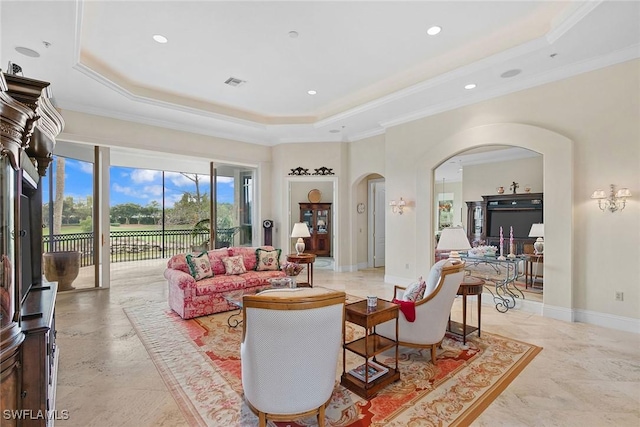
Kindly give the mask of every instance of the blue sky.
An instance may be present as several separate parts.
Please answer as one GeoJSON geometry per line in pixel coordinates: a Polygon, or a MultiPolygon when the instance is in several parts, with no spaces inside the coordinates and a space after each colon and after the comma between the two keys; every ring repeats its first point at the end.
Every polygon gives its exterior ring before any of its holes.
{"type": "MultiPolygon", "coordinates": [[[[125,203],[134,203],[144,206],[155,200],[162,206],[162,171],[129,168],[112,166],[110,170],[110,206],[125,203]]],[[[92,194],[92,187],[93,165],[90,163],[67,158],[65,164],[65,197],[71,196],[75,199],[83,199],[92,194]]],[[[182,174],[174,172],[165,172],[165,204],[169,209],[187,191],[195,193],[195,184],[182,174]]],[[[234,183],[232,178],[219,177],[217,187],[218,201],[224,203],[233,203],[234,183]]],[[[47,204],[49,196],[48,181],[49,176],[55,176],[55,172],[49,169],[43,183],[43,202],[47,204]]],[[[208,193],[209,185],[208,176],[199,175],[201,193],[208,193]]]]}

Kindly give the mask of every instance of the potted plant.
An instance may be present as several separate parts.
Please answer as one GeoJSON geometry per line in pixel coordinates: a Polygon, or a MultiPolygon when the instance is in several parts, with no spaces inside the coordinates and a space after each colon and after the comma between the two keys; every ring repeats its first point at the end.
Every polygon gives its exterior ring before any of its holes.
{"type": "Polygon", "coordinates": [[[192,243],[191,248],[192,252],[201,252],[209,250],[209,243],[210,227],[209,229],[210,219],[202,219],[196,223],[192,229],[191,233],[192,239],[192,243]]]}

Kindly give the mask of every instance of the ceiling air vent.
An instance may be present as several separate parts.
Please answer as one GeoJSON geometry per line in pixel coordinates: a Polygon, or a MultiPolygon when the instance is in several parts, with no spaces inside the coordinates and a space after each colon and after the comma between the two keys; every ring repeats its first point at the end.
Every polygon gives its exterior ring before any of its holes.
{"type": "Polygon", "coordinates": [[[231,77],[225,81],[225,84],[229,85],[233,87],[237,87],[242,85],[243,84],[247,82],[245,81],[237,78],[231,77]]]}

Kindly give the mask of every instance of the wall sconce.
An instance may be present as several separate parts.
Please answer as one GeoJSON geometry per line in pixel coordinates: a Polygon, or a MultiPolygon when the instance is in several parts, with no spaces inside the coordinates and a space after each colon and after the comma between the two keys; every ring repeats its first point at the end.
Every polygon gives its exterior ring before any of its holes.
{"type": "Polygon", "coordinates": [[[613,183],[610,186],[610,192],[608,196],[606,195],[605,191],[599,189],[593,192],[591,196],[592,199],[597,199],[599,208],[603,211],[607,210],[613,213],[619,210],[623,210],[626,204],[626,199],[632,196],[628,188],[622,188],[615,192],[613,183]]]}
{"type": "Polygon", "coordinates": [[[391,200],[390,205],[393,213],[398,213],[402,216],[404,208],[406,206],[406,202],[404,201],[402,197],[401,197],[399,201],[391,200]]]}

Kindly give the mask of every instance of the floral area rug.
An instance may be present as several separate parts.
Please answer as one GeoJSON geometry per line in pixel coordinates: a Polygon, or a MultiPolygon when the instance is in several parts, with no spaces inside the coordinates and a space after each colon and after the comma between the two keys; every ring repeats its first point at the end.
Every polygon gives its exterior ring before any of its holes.
{"type": "MultiPolygon", "coordinates": [[[[336,385],[330,402],[326,410],[326,425],[335,427],[398,426],[450,426],[467,425],[485,409],[535,356],[542,348],[518,341],[483,332],[480,339],[474,333],[468,337],[466,347],[458,337],[447,334],[438,353],[438,362],[435,366],[430,362],[430,350],[420,351],[401,347],[399,365],[401,380],[388,386],[368,401],[347,390],[339,384],[342,366],[341,358],[336,371],[336,385]]],[[[239,354],[242,327],[230,328],[227,323],[228,317],[235,312],[221,313],[184,321],[164,304],[150,304],[124,309],[139,337],[190,425],[197,426],[258,426],[258,419],[244,402],[239,354]]],[[[283,423],[269,422],[271,426],[301,426],[318,425],[315,416],[283,423]]],[[[362,364],[363,359],[347,351],[347,370],[362,364]]],[[[347,337],[348,341],[363,333],[362,329],[347,323],[347,337]]],[[[378,359],[384,363],[393,363],[393,352],[379,355],[378,359]]]]}

